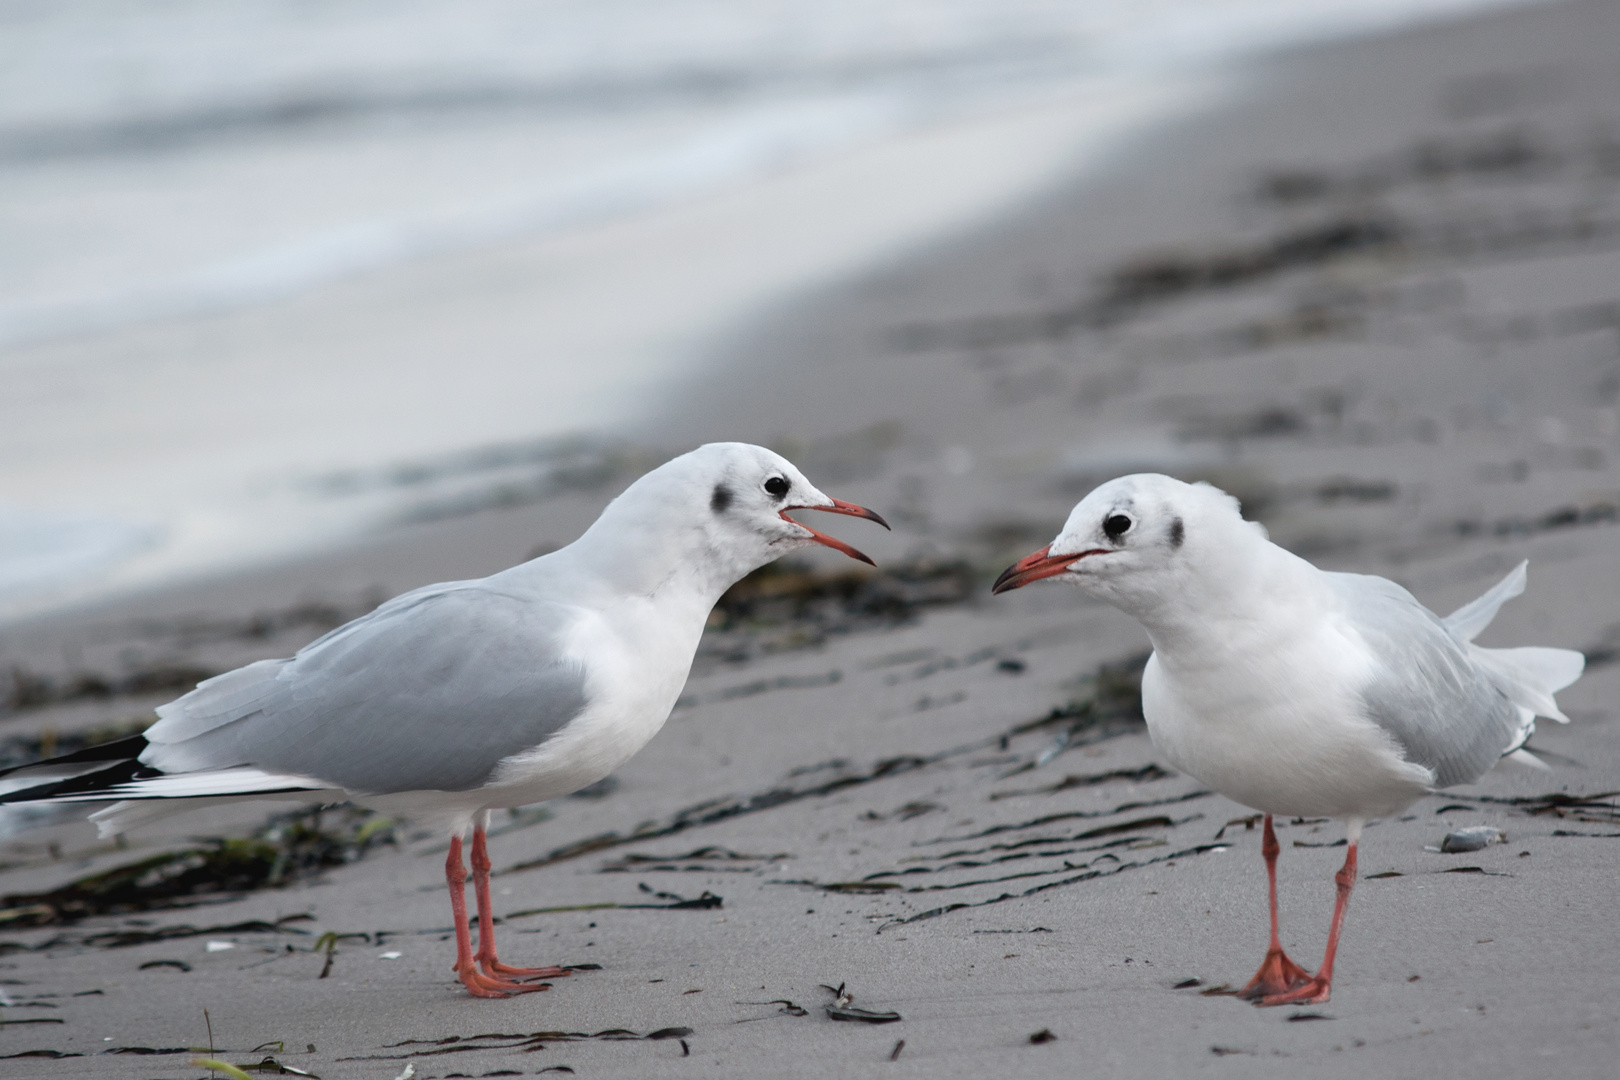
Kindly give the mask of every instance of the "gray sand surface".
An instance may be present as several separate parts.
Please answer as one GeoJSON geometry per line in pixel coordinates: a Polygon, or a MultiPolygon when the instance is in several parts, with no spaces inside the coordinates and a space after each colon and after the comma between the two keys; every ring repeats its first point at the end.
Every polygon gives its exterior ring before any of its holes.
{"type": "MultiPolygon", "coordinates": [[[[187,1054],[105,1054],[107,1048],[206,1045],[203,1010],[228,1061],[257,1061],[276,1040],[284,1063],[330,1078],[534,1075],[555,1065],[596,1077],[1233,1075],[1612,1077],[1620,1027],[1613,884],[1620,869],[1620,531],[1620,5],[1583,2],[1299,52],[1269,64],[1210,115],[1141,136],[1103,174],[887,270],[764,317],[633,442],[650,455],[719,436],[772,443],[828,492],[878,508],[897,526],[891,538],[847,522],[836,530],[885,563],[918,569],[964,559],[981,576],[966,598],[919,607],[904,621],[822,607],[713,633],[670,724],[601,797],[563,799],[491,838],[503,955],[508,961],[599,965],[503,1003],[469,1000],[452,981],[440,839],[397,828],[398,843],[307,881],[202,906],[11,931],[0,963],[0,1077],[193,1077],[187,1054]],[[1505,609],[1482,643],[1583,648],[1589,673],[1560,699],[1572,725],[1541,725],[1549,772],[1510,765],[1368,828],[1330,1004],[1263,1010],[1205,990],[1247,980],[1265,949],[1265,880],[1247,810],[1160,768],[1142,726],[1107,706],[1146,641],[1131,620],[1054,585],[990,599],[988,575],[1051,537],[1074,501],[1100,479],[1146,468],[1211,479],[1239,495],[1280,542],[1328,567],[1388,574],[1445,613],[1530,558],[1530,591],[1505,609]],[[900,1013],[895,1024],[834,1023],[822,1009],[842,982],[860,1006],[900,1013]],[[1461,856],[1431,851],[1450,828],[1498,826],[1508,842],[1461,856]],[[183,925],[217,930],[114,948],[92,935],[183,925]],[[685,1039],[472,1038],[676,1029],[685,1039]],[[722,904],[671,910],[643,888],[722,904]],[[324,932],[346,934],[330,959],[313,947],[324,932]],[[37,1048],[79,1057],[6,1057],[37,1048]],[[1574,808],[1551,796],[1605,796],[1574,808]]],[[[450,518],[299,563],[3,629],[0,668],[28,672],[38,700],[0,718],[0,738],[68,734],[137,717],[189,677],[291,649],[385,596],[427,581],[485,573],[577,535],[634,463],[604,479],[519,508],[450,518]],[[64,692],[84,672],[102,676],[111,698],[64,692]]],[[[251,803],[154,827],[114,850],[79,822],[6,840],[0,894],[32,893],[206,836],[244,834],[274,808],[251,803]]],[[[1283,943],[1314,968],[1331,912],[1339,823],[1293,821],[1280,830],[1283,943]]]]}

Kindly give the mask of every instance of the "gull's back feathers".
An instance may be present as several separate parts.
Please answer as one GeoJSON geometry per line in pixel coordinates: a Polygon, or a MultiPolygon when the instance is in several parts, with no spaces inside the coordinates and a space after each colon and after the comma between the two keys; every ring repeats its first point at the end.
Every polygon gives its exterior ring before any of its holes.
{"type": "Polygon", "coordinates": [[[250,763],[263,773],[317,779],[323,786],[376,795],[418,790],[465,791],[486,784],[503,759],[539,746],[582,712],[587,704],[584,667],[567,658],[564,637],[575,612],[565,606],[505,595],[478,581],[435,586],[403,597],[303,649],[291,659],[262,661],[203,683],[196,690],[159,709],[160,721],[148,730],[143,762],[169,773],[227,770],[250,763]]]}

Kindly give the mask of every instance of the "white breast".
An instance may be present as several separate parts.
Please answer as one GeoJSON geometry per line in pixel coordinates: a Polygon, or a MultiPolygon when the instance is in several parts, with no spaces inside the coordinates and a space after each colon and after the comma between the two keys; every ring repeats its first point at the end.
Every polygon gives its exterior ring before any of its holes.
{"type": "Polygon", "coordinates": [[[647,598],[629,598],[580,621],[570,635],[568,654],[586,668],[588,707],[566,727],[534,750],[504,760],[481,793],[488,807],[522,806],[564,795],[602,779],[644,747],[662,727],[684,687],[703,627],[703,618],[659,609],[647,598]]]}
{"type": "Polygon", "coordinates": [[[1293,626],[1240,629],[1216,643],[1150,658],[1143,680],[1143,708],[1153,742],[1174,765],[1236,801],[1268,813],[1296,816],[1372,817],[1391,815],[1425,793],[1433,778],[1429,770],[1405,761],[1393,739],[1363,715],[1357,693],[1371,659],[1362,645],[1330,619],[1312,619],[1293,626]]]}

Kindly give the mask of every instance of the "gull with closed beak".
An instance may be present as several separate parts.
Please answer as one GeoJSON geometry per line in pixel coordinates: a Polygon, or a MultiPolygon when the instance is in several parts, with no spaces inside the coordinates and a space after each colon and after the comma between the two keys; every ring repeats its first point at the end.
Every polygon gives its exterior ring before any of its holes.
{"type": "Polygon", "coordinates": [[[1522,593],[1527,575],[1523,562],[1487,593],[1443,619],[1431,613],[1402,587],[1381,577],[1322,571],[1270,541],[1262,525],[1242,519],[1237,500],[1207,484],[1189,484],[1155,473],[1113,479],[1090,493],[1075,507],[1055,542],[1010,566],[993,587],[997,594],[1045,578],[1063,578],[1138,619],[1154,647],[1142,678],[1142,708],[1153,743],[1175,767],[1265,815],[1262,849],[1270,887],[1271,946],[1243,995],[1264,1005],[1325,1002],[1329,999],[1335,955],[1356,871],[1358,838],[1368,819],[1391,816],[1436,788],[1474,782],[1505,756],[1540,765],[1524,748],[1539,715],[1567,723],[1552,695],[1577,680],[1585,663],[1581,652],[1552,648],[1486,649],[1472,643],[1506,601],[1522,593]],[[1348,843],[1324,960],[1313,977],[1286,957],[1278,936],[1274,815],[1344,818],[1348,843]]]}
{"type": "Polygon", "coordinates": [[[220,799],[263,798],[356,803],[441,825],[452,837],[446,867],[457,942],[456,973],[471,995],[491,998],[544,987],[529,980],[568,974],[562,967],[516,968],[496,959],[485,834],[490,812],[560,797],[603,778],[643,747],[664,724],[686,681],[709,612],[725,590],[745,575],[789,552],[819,543],[870,564],[866,555],[787,516],[790,510],[822,510],[886,524],[877,513],[820,493],[790,462],[763,447],[716,442],[676,458],[635,481],[573,544],[486,578],[432,585],[406,593],[309,644],[288,659],[262,660],[207,680],[157,711],[160,719],[143,734],[0,774],[0,803],[117,802],[91,815],[106,836],[162,814],[220,799]],[[479,929],[478,951],[473,953],[465,904],[462,838],[469,826],[479,929]]]}

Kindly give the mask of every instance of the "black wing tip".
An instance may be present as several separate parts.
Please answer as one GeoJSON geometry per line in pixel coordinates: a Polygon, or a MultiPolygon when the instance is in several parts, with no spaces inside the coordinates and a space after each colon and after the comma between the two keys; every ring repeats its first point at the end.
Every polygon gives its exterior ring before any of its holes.
{"type": "Polygon", "coordinates": [[[103,768],[93,768],[79,775],[60,780],[43,779],[39,784],[0,795],[0,804],[10,804],[46,801],[63,796],[86,794],[131,781],[163,775],[161,771],[142,764],[137,757],[149,745],[144,735],[136,735],[88,747],[76,752],[12,768],[0,773],[1,778],[45,766],[106,763],[103,768]]]}
{"type": "Polygon", "coordinates": [[[75,752],[0,770],[0,778],[36,767],[104,761],[113,762],[138,757],[149,744],[143,733],[122,738],[84,748],[75,752]]]}

